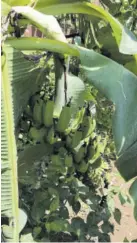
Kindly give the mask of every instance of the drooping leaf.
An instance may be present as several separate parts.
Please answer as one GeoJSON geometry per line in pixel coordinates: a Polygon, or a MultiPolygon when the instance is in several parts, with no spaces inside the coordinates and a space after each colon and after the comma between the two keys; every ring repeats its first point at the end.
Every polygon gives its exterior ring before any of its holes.
{"type": "Polygon", "coordinates": [[[31,37],[29,38],[23,37],[19,39],[12,38],[8,38],[6,41],[6,43],[10,45],[14,48],[20,50],[41,50],[45,51],[45,50],[57,53],[65,54],[65,53],[72,56],[79,56],[79,52],[76,48],[69,44],[69,45],[63,42],[54,40],[47,39],[41,38],[31,37]]]}

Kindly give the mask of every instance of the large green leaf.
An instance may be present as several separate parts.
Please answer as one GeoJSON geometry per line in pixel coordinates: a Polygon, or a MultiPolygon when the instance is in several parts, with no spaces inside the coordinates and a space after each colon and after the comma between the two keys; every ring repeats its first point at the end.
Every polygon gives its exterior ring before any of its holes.
{"type": "Polygon", "coordinates": [[[103,19],[109,23],[113,31],[116,41],[119,46],[119,50],[121,53],[128,54],[136,54],[137,52],[137,40],[133,33],[127,29],[128,28],[122,26],[121,23],[110,14],[102,8],[91,3],[89,3],[82,1],[72,1],[68,0],[64,1],[60,0],[54,0],[45,2],[44,0],[39,0],[36,6],[36,9],[43,13],[47,14],[58,15],[68,13],[78,13],[87,14],[89,19],[90,19],[90,15],[92,15],[103,19]]]}
{"type": "Polygon", "coordinates": [[[134,215],[136,222],[137,220],[137,179],[135,179],[135,180],[132,184],[129,190],[129,192],[132,197],[134,201],[134,215]]]}
{"type": "Polygon", "coordinates": [[[118,159],[116,163],[116,165],[119,171],[122,175],[127,181],[131,179],[137,175],[137,142],[135,142],[132,146],[127,149],[118,159]]]}
{"type": "Polygon", "coordinates": [[[25,5],[29,4],[33,1],[29,0],[19,0],[21,1],[15,0],[4,0],[1,2],[4,2],[11,6],[14,6],[25,5]]]}
{"type": "MultiPolygon", "coordinates": [[[[26,38],[22,38],[19,40],[10,39],[6,41],[15,48],[30,50],[39,49],[48,49],[53,52],[57,52],[66,53],[72,55],[79,56],[81,60],[83,75],[84,79],[89,83],[93,84],[106,96],[115,104],[115,112],[113,118],[113,133],[117,151],[118,155],[124,154],[124,153],[137,139],[137,101],[136,97],[137,91],[137,77],[121,65],[91,50],[76,46],[64,43],[63,42],[61,46],[61,42],[53,40],[33,38],[28,39],[26,38]]],[[[130,178],[134,176],[131,168],[128,173],[130,174],[130,178]]],[[[122,174],[125,178],[125,174],[123,173],[124,167],[120,170],[122,174]]],[[[132,160],[133,155],[129,158],[132,160]]],[[[125,162],[123,159],[123,165],[125,162]]]]}
{"type": "Polygon", "coordinates": [[[113,116],[113,133],[116,147],[118,155],[122,154],[126,150],[137,140],[137,101],[136,97],[137,91],[137,77],[121,65],[91,50],[86,50],[88,49],[77,47],[80,51],[80,56],[82,67],[82,69],[84,72],[85,79],[89,82],[95,85],[97,89],[99,89],[106,96],[115,104],[115,112],[113,116]]]}
{"type": "Polygon", "coordinates": [[[1,6],[1,11],[2,9],[1,13],[3,17],[4,16],[8,15],[9,11],[10,13],[11,8],[8,4],[2,1],[1,6]]]}
{"type": "MultiPolygon", "coordinates": [[[[1,111],[1,145],[2,143],[1,150],[1,165],[2,169],[1,184],[1,212],[2,216],[7,217],[11,220],[13,221],[13,227],[11,227],[11,237],[14,242],[18,242],[18,193],[17,170],[17,161],[16,146],[14,134],[14,125],[13,106],[12,85],[11,81],[9,78],[8,74],[7,55],[5,54],[2,58],[2,90],[1,94],[2,98],[1,111]]],[[[6,234],[5,237],[6,239],[6,234]]]]}

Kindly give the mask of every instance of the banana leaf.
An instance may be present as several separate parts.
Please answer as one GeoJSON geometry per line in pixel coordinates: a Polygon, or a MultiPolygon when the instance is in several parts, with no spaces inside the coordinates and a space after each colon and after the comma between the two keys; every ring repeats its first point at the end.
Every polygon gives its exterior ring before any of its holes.
{"type": "Polygon", "coordinates": [[[8,76],[8,67],[7,62],[5,54],[2,58],[2,88],[1,95],[2,99],[1,104],[1,145],[2,143],[1,152],[1,207],[1,213],[2,217],[8,217],[9,219],[9,224],[12,222],[14,226],[12,227],[10,232],[11,234],[10,236],[13,242],[18,242],[19,238],[18,233],[18,194],[17,171],[17,162],[16,145],[14,133],[14,118],[13,114],[14,110],[13,105],[12,86],[10,81],[11,81],[8,76]]]}

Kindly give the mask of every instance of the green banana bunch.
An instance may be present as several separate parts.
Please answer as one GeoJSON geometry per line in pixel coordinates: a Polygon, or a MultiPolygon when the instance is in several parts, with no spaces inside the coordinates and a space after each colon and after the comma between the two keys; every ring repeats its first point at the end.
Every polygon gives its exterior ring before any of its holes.
{"type": "Polygon", "coordinates": [[[73,158],[71,154],[67,154],[65,157],[65,166],[70,167],[72,167],[73,163],[73,158]]]}
{"type": "Polygon", "coordinates": [[[33,118],[36,123],[40,125],[42,124],[42,111],[43,101],[41,99],[37,99],[33,108],[33,118]]]}
{"type": "Polygon", "coordinates": [[[30,138],[31,139],[36,142],[44,142],[44,138],[46,134],[46,129],[44,128],[37,129],[36,127],[31,127],[29,131],[28,135],[30,138]]]}
{"type": "Polygon", "coordinates": [[[56,134],[55,135],[55,131],[53,125],[49,130],[46,138],[46,141],[50,143],[48,144],[53,144],[58,141],[58,138],[56,134]]]}
{"type": "Polygon", "coordinates": [[[85,111],[85,112],[82,123],[81,128],[83,132],[83,134],[82,138],[84,139],[90,136],[94,130],[96,125],[96,123],[95,119],[92,118],[91,113],[89,107],[89,105],[88,105],[85,111]]]}
{"type": "Polygon", "coordinates": [[[60,115],[59,119],[57,123],[56,130],[61,133],[64,133],[67,129],[69,125],[71,118],[71,109],[70,105],[71,105],[69,101],[68,104],[63,107],[61,112],[60,115]]]}
{"type": "Polygon", "coordinates": [[[79,165],[78,163],[76,166],[76,170],[82,173],[85,173],[88,169],[89,164],[84,160],[82,160],[79,165]]]}
{"type": "Polygon", "coordinates": [[[42,110],[43,122],[46,127],[51,127],[53,124],[53,117],[54,105],[54,101],[49,99],[49,100],[43,102],[43,108],[42,110]]]}
{"type": "Polygon", "coordinates": [[[77,162],[75,163],[80,163],[80,162],[85,156],[87,152],[87,144],[85,143],[83,144],[82,144],[78,150],[79,151],[75,151],[74,156],[74,160],[77,162]]]}

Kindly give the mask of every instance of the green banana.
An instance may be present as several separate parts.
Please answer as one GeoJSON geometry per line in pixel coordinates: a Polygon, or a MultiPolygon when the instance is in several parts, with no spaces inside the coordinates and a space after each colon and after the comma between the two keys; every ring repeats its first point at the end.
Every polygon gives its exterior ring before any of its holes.
{"type": "Polygon", "coordinates": [[[73,158],[71,154],[67,154],[65,157],[65,165],[68,167],[72,167],[73,163],[73,158]]]}
{"type": "Polygon", "coordinates": [[[44,128],[38,129],[35,127],[31,127],[29,131],[28,135],[30,138],[31,139],[34,141],[39,142],[44,142],[44,137],[46,133],[46,129],[44,128]]]}
{"type": "Polygon", "coordinates": [[[82,160],[80,164],[76,165],[77,172],[78,171],[82,173],[85,173],[88,169],[89,164],[84,160],[82,160]]]}
{"type": "Polygon", "coordinates": [[[24,112],[28,117],[32,117],[32,111],[30,105],[27,105],[24,111],[24,112]]]}
{"type": "Polygon", "coordinates": [[[53,126],[49,129],[46,139],[46,141],[50,143],[48,144],[53,144],[58,141],[58,138],[55,133],[54,127],[53,126]]]}
{"type": "Polygon", "coordinates": [[[45,104],[45,100],[43,103],[42,115],[43,117],[43,122],[46,127],[51,127],[53,124],[53,117],[54,105],[54,101],[52,100],[47,100],[45,104]]]}
{"type": "Polygon", "coordinates": [[[91,145],[89,144],[87,151],[87,156],[88,160],[92,160],[96,152],[95,149],[91,143],[91,145]]]}
{"type": "Polygon", "coordinates": [[[34,121],[40,125],[42,124],[42,111],[43,101],[41,99],[37,99],[37,100],[33,108],[33,117],[34,121]]]}
{"type": "Polygon", "coordinates": [[[66,146],[70,148],[71,147],[72,139],[72,134],[70,134],[66,136],[66,146]]]}
{"type": "Polygon", "coordinates": [[[74,159],[77,163],[81,163],[79,162],[85,157],[87,150],[87,145],[85,142],[79,149],[78,151],[74,153],[74,159]]]}
{"type": "Polygon", "coordinates": [[[82,139],[82,131],[78,130],[73,134],[73,135],[71,143],[71,148],[73,148],[77,147],[80,142],[82,139]]]}
{"type": "Polygon", "coordinates": [[[68,127],[71,119],[71,112],[70,101],[68,104],[63,107],[58,121],[57,123],[56,130],[61,133],[64,133],[68,127]]]}
{"type": "Polygon", "coordinates": [[[94,130],[96,125],[96,123],[95,119],[92,118],[91,113],[89,107],[89,105],[88,105],[85,111],[85,112],[82,123],[81,128],[83,132],[83,134],[82,138],[84,139],[90,136],[94,130]]]}
{"type": "Polygon", "coordinates": [[[84,116],[82,130],[83,130],[83,134],[82,138],[84,139],[90,136],[93,131],[94,131],[96,124],[96,123],[95,119],[91,119],[93,118],[89,116],[86,116],[85,118],[84,116]]]}

